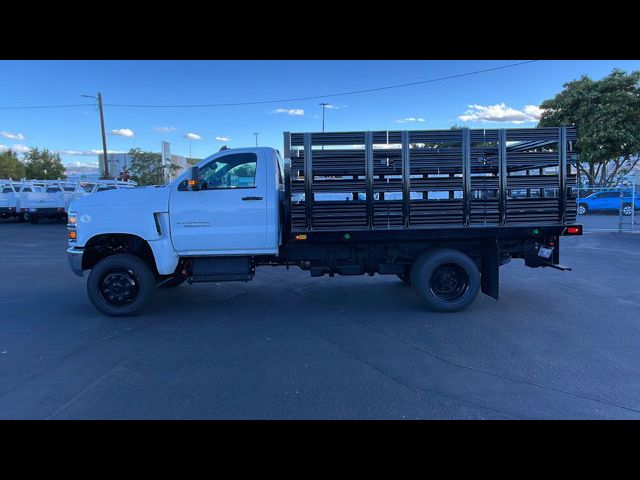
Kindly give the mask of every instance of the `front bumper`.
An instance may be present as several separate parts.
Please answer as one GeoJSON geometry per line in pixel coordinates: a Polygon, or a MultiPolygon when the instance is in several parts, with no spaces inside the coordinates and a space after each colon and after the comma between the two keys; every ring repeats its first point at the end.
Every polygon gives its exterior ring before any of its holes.
{"type": "Polygon", "coordinates": [[[67,254],[71,269],[75,274],[79,276],[83,276],[82,263],[83,249],[76,247],[72,247],[67,249],[67,254]]]}

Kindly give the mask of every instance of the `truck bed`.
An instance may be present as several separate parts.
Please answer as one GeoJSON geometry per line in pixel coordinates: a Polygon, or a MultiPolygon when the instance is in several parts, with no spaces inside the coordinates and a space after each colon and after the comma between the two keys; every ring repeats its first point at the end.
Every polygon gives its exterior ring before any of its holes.
{"type": "Polygon", "coordinates": [[[305,232],[386,231],[471,229],[486,228],[495,232],[513,226],[559,227],[575,222],[576,210],[574,190],[576,175],[575,129],[571,127],[554,128],[349,132],[314,133],[285,133],[285,220],[291,235],[305,232]],[[343,194],[346,200],[332,199],[343,194]]]}

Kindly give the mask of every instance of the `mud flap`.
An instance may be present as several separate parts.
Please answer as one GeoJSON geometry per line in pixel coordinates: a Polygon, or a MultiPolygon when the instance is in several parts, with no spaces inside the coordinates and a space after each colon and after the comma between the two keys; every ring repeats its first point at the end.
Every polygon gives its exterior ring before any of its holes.
{"type": "Polygon", "coordinates": [[[490,296],[497,300],[499,297],[499,252],[498,239],[494,238],[483,243],[482,251],[481,270],[481,291],[485,294],[490,296]]]}

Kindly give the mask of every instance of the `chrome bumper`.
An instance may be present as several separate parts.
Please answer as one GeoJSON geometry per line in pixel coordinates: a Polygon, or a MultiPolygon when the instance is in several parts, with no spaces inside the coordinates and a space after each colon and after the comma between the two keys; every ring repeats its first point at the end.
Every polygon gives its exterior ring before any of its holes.
{"type": "Polygon", "coordinates": [[[74,273],[79,276],[83,276],[82,266],[82,262],[83,250],[76,247],[72,247],[67,249],[67,254],[70,266],[74,273]]]}

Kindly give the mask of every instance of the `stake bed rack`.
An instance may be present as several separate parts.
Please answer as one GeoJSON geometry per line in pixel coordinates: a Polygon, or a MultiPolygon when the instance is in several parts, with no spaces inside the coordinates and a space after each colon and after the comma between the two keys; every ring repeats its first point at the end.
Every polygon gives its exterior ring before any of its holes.
{"type": "Polygon", "coordinates": [[[561,226],[575,222],[576,206],[572,188],[576,183],[575,129],[571,127],[519,129],[464,129],[456,130],[295,133],[285,132],[285,219],[292,235],[304,232],[370,230],[527,226],[561,226]]]}

